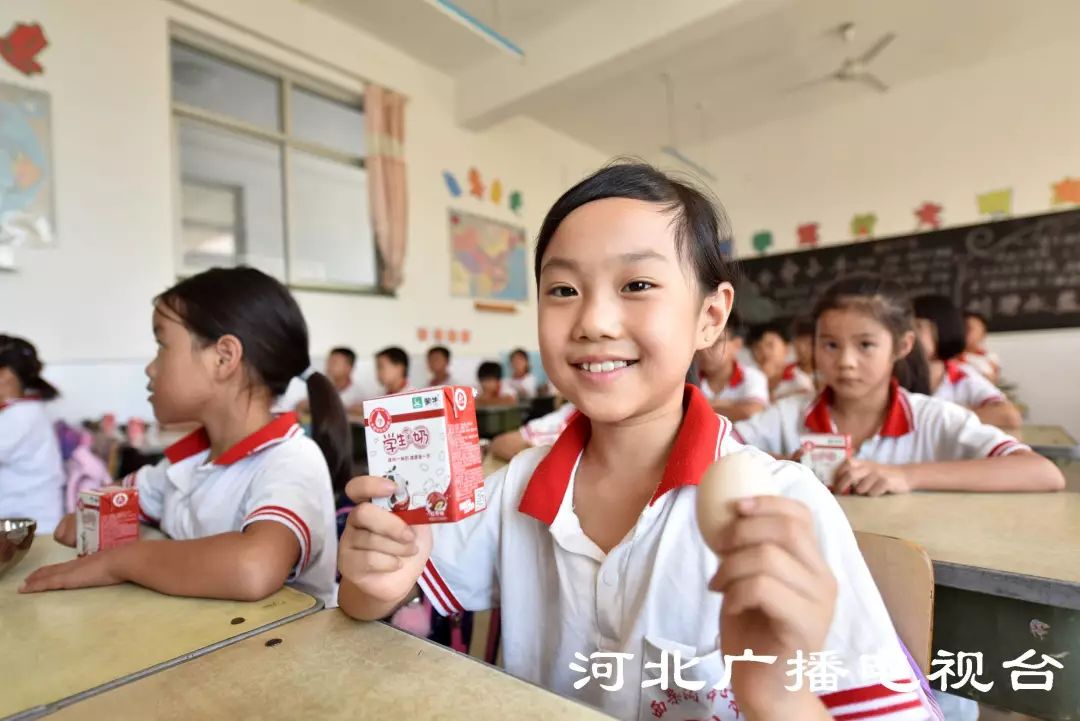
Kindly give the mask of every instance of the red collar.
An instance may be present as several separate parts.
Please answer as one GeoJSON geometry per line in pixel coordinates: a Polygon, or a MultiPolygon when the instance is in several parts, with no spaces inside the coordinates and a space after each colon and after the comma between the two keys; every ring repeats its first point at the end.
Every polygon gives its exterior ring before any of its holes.
{"type": "Polygon", "coordinates": [[[967,376],[960,363],[954,360],[949,360],[944,362],[945,372],[950,383],[956,384],[967,376]]]}
{"type": "MultiPolygon", "coordinates": [[[[682,486],[698,484],[703,473],[719,454],[718,437],[721,443],[730,426],[718,417],[701,391],[695,386],[687,385],[684,392],[684,418],[670,453],[663,477],[651,501],[650,506],[669,491],[682,486]]],[[[549,525],[553,523],[567,490],[571,474],[590,436],[591,428],[589,419],[578,412],[573,417],[552,448],[535,469],[526,487],[519,505],[519,510],[549,525]]]]}
{"type": "Polygon", "coordinates": [[[728,385],[731,388],[735,388],[742,384],[745,375],[741,366],[737,360],[733,360],[732,370],[728,385]]]}
{"type": "MultiPolygon", "coordinates": [[[[894,378],[890,383],[890,391],[886,416],[878,435],[885,437],[899,437],[907,434],[914,430],[913,414],[905,393],[894,378]]],[[[827,386],[807,410],[804,416],[804,425],[810,431],[816,433],[836,433],[837,429],[831,418],[830,408],[833,398],[832,388],[827,386]]]]}
{"type": "Polygon", "coordinates": [[[32,396],[24,396],[16,398],[13,398],[7,401],[0,402],[0,410],[3,410],[11,406],[13,406],[19,403],[36,402],[42,402],[41,397],[30,395],[32,396]]]}
{"type": "Polygon", "coordinates": [[[782,373],[782,380],[787,381],[791,381],[795,379],[797,367],[797,363],[791,363],[785,367],[782,373]]]}
{"type": "MultiPolygon", "coordinates": [[[[296,413],[288,412],[276,417],[269,423],[238,442],[223,453],[214,461],[215,465],[226,466],[261,450],[265,447],[291,436],[294,428],[298,423],[296,413]]],[[[204,428],[199,428],[165,449],[164,454],[169,461],[174,464],[210,448],[210,440],[204,428]]]]}

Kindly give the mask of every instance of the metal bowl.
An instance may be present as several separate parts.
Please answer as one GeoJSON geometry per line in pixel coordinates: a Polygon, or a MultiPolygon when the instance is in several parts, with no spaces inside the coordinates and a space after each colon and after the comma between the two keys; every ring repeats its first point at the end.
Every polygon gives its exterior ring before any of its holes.
{"type": "Polygon", "coordinates": [[[19,563],[29,550],[33,542],[37,525],[35,520],[24,518],[11,518],[9,519],[0,519],[0,577],[19,563]]]}

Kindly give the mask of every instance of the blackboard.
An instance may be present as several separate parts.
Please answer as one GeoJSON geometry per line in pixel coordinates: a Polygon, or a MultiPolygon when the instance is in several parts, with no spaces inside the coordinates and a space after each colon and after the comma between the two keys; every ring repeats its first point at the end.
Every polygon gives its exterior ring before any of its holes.
{"type": "Polygon", "coordinates": [[[1080,326],[1080,209],[1034,216],[1013,218],[972,225],[740,260],[742,275],[735,306],[748,322],[792,318],[809,313],[818,294],[838,277],[855,271],[874,271],[903,283],[912,297],[929,293],[950,295],[961,308],[977,311],[989,319],[990,331],[1013,331],[1080,326]]]}

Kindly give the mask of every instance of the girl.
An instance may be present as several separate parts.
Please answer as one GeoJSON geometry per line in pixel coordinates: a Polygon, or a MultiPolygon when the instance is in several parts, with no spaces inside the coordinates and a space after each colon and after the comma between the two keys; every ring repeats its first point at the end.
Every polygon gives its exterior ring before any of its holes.
{"type": "Polygon", "coordinates": [[[696,363],[699,373],[699,388],[710,402],[714,410],[732,420],[741,420],[752,417],[769,405],[769,383],[765,374],[756,368],[745,366],[738,361],[737,357],[744,345],[744,333],[736,320],[730,319],[715,344],[696,353],[696,363]]]}
{"type": "Polygon", "coordinates": [[[812,377],[801,370],[797,362],[789,362],[790,343],[787,329],[779,324],[768,323],[753,327],[748,335],[748,343],[754,358],[759,368],[768,378],[770,398],[773,402],[792,395],[805,395],[813,392],[814,388],[812,377]]]}
{"type": "Polygon", "coordinates": [[[840,433],[850,435],[855,454],[838,469],[833,491],[875,496],[919,490],[982,491],[1055,491],[1064,487],[1064,479],[1057,467],[997,428],[982,423],[974,413],[955,404],[929,397],[929,370],[915,333],[913,308],[899,285],[872,274],[858,274],[841,279],[828,288],[816,305],[815,364],[824,389],[812,403],[796,398],[783,400],[750,421],[737,424],[736,432],[745,442],[773,454],[789,456],[799,451],[803,433],[840,433]]]}
{"type": "Polygon", "coordinates": [[[507,384],[510,390],[514,392],[520,401],[528,401],[537,396],[538,388],[535,376],[531,373],[529,357],[524,349],[518,348],[510,353],[510,362],[512,373],[511,377],[507,384]]]}
{"type": "Polygon", "coordinates": [[[965,324],[965,348],[959,359],[970,365],[981,373],[994,384],[1000,381],[1001,369],[999,358],[994,352],[987,350],[986,343],[988,332],[987,319],[979,313],[969,310],[964,316],[965,324]]]}
{"type": "MultiPolygon", "coordinates": [[[[163,530],[172,540],[141,541],[37,570],[26,579],[21,591],[30,592],[134,582],[167,594],[243,600],[259,600],[288,583],[333,605],[336,595],[334,562],[336,545],[332,480],[341,484],[350,474],[349,430],[342,404],[330,380],[310,368],[307,327],[296,301],[278,281],[253,268],[212,269],[182,281],[155,298],[152,329],[159,351],[146,370],[155,416],[161,424],[197,422],[203,427],[165,450],[165,458],[157,466],[145,467],[123,481],[138,488],[140,515],[163,530]],[[311,407],[313,440],[304,436],[292,412],[273,418],[270,405],[297,375],[306,380],[311,407]]],[[[70,545],[74,542],[73,516],[68,516],[57,530],[57,539],[70,545]]]]}
{"type": "MultiPolygon", "coordinates": [[[[382,618],[420,588],[441,613],[500,606],[505,667],[515,675],[594,705],[619,718],[818,719],[834,717],[925,719],[920,693],[908,685],[895,692],[881,684],[911,678],[888,617],[838,505],[805,469],[794,464],[768,461],[783,495],[746,499],[737,505],[739,515],[716,540],[724,548],[722,562],[705,544],[695,522],[696,484],[716,457],[739,452],[763,455],[732,440],[729,421],[715,414],[700,391],[683,383],[695,352],[714,346],[722,334],[735,296],[720,241],[731,237],[725,222],[704,194],[645,165],[619,164],[602,169],[564,194],[549,211],[539,234],[535,268],[539,295],[539,334],[542,359],[553,383],[580,411],[552,447],[528,449],[486,482],[487,510],[457,523],[415,527],[366,501],[352,513],[339,553],[342,609],[358,619],[382,618]],[[787,658],[829,648],[846,663],[838,692],[816,696],[805,683],[788,693],[787,658]],[[887,680],[851,659],[861,653],[889,668],[887,680]],[[605,666],[614,676],[592,678],[590,670],[605,666]]],[[[346,490],[360,501],[392,492],[386,479],[359,477],[346,490]]]]}
{"type": "Polygon", "coordinates": [[[502,388],[502,378],[503,372],[501,364],[491,361],[484,361],[480,365],[477,372],[479,393],[476,398],[476,407],[516,406],[518,402],[516,396],[510,391],[502,388]]]}
{"type": "Polygon", "coordinates": [[[964,322],[961,313],[947,296],[927,295],[913,299],[916,334],[929,359],[930,387],[935,398],[954,402],[971,409],[985,423],[1008,429],[1020,428],[1022,420],[1019,412],[997,387],[978,372],[957,360],[964,350],[964,322]]]}
{"type": "Polygon", "coordinates": [[[61,454],[56,434],[44,408],[44,402],[57,398],[58,390],[40,376],[43,367],[34,346],[22,338],[0,335],[0,518],[31,518],[37,521],[38,532],[52,532],[62,517],[62,497],[65,481],[61,454]]]}

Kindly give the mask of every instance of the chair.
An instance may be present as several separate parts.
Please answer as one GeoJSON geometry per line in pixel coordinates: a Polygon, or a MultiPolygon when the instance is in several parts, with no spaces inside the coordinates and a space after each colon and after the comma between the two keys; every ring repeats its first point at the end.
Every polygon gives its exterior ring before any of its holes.
{"type": "Polygon", "coordinates": [[[926,675],[930,672],[934,595],[934,576],[932,562],[923,547],[909,541],[869,532],[856,532],[855,536],[861,552],[883,599],[897,633],[913,658],[926,675]]]}

